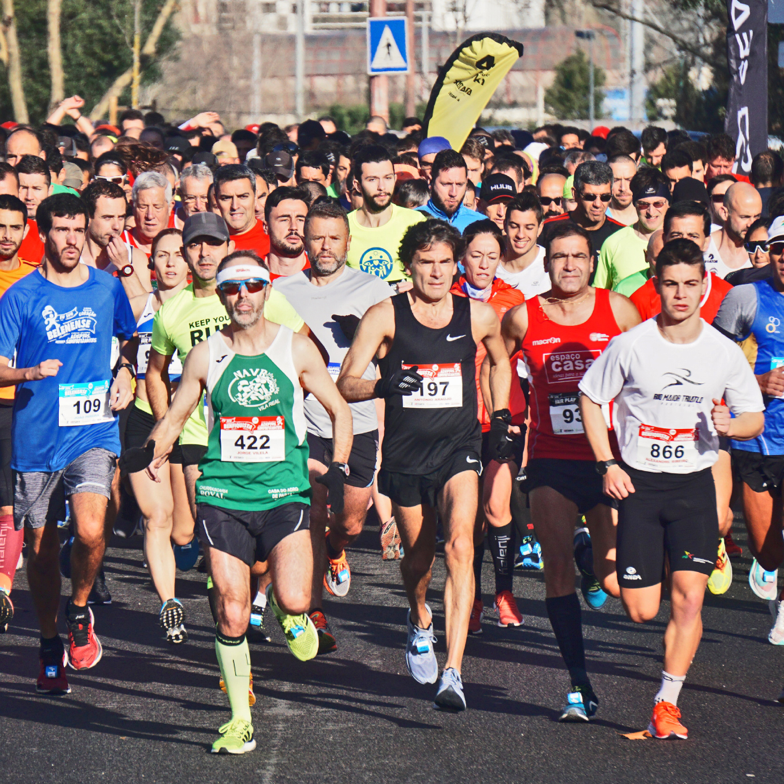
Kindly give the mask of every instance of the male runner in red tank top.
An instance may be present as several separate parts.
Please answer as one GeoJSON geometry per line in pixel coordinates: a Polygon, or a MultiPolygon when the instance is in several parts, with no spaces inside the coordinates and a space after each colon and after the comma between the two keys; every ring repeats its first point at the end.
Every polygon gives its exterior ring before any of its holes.
{"type": "Polygon", "coordinates": [[[528,445],[527,484],[532,521],[542,548],[545,576],[547,612],[573,685],[560,721],[589,721],[599,706],[586,671],[579,602],[575,593],[572,551],[583,576],[581,586],[587,603],[598,608],[607,600],[601,589],[617,597],[619,592],[615,568],[615,530],[612,509],[614,502],[602,493],[602,480],[595,470],[594,457],[583,430],[578,401],[578,383],[612,337],[640,323],[639,315],[629,300],[622,295],[588,285],[593,269],[590,235],[581,227],[570,222],[555,226],[547,238],[545,263],[552,283],[552,289],[511,310],[503,319],[503,333],[511,356],[521,348],[529,371],[531,413],[528,445]],[[584,515],[592,539],[581,533],[574,537],[574,528],[578,515],[584,515]]]}

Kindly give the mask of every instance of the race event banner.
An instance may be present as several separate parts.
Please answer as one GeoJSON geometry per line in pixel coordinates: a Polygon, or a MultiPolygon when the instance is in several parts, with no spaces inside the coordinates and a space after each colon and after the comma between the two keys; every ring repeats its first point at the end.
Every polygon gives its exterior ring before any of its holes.
{"type": "Polygon", "coordinates": [[[480,33],[464,41],[452,54],[440,71],[432,90],[424,119],[425,136],[444,136],[456,151],[461,148],[482,112],[505,76],[523,54],[523,45],[498,34],[490,33],[480,33]]]}
{"type": "Polygon", "coordinates": [[[725,121],[725,130],[736,142],[737,171],[746,175],[750,173],[753,156],[768,149],[768,106],[767,49],[767,16],[768,0],[727,0],[728,15],[727,48],[730,80],[727,111],[725,121]]]}

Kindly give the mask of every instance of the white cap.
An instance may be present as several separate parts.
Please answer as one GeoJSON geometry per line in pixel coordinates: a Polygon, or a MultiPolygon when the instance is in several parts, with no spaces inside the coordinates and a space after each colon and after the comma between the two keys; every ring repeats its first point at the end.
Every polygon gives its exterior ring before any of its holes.
{"type": "Polygon", "coordinates": [[[768,240],[769,242],[775,239],[784,239],[784,216],[780,216],[774,219],[768,231],[768,240]]]}
{"type": "Polygon", "coordinates": [[[548,149],[548,145],[544,143],[540,142],[532,142],[524,148],[524,152],[528,154],[531,158],[538,162],[539,158],[541,154],[544,150],[548,149]]]}

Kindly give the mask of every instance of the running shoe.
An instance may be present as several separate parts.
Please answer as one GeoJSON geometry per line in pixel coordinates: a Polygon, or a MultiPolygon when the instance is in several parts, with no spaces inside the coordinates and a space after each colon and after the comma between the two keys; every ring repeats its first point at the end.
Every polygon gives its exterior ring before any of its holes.
{"type": "Polygon", "coordinates": [[[247,635],[250,642],[268,643],[272,640],[266,629],[264,621],[265,621],[266,605],[262,607],[262,605],[252,604],[251,611],[247,635]]]}
{"type": "Polygon", "coordinates": [[[471,635],[478,635],[482,634],[482,629],[481,624],[484,612],[483,607],[483,603],[480,599],[475,599],[472,606],[471,614],[469,619],[468,634],[471,635]]]}
{"type": "Polygon", "coordinates": [[[41,649],[39,653],[40,669],[36,685],[36,691],[40,694],[45,694],[53,696],[60,696],[71,693],[71,689],[66,678],[65,669],[68,663],[67,653],[63,650],[61,655],[55,652],[45,651],[41,649]]]}
{"type": "Polygon", "coordinates": [[[256,742],[253,736],[253,725],[243,718],[235,718],[218,729],[221,737],[212,744],[211,753],[243,754],[252,751],[256,748],[256,742]]]}
{"type": "Polygon", "coordinates": [[[200,548],[198,539],[194,536],[191,542],[185,545],[172,544],[177,569],[184,572],[190,571],[195,566],[200,554],[200,548]]]}
{"type": "Polygon", "coordinates": [[[0,633],[5,633],[7,630],[9,622],[11,621],[14,615],[14,607],[9,594],[4,590],[0,589],[0,633]]]}
{"type": "Polygon", "coordinates": [[[61,548],[59,555],[59,566],[62,577],[70,580],[71,576],[71,551],[73,546],[74,538],[75,537],[71,536],[66,539],[61,548]]]}
{"type": "Polygon", "coordinates": [[[647,731],[655,738],[660,739],[678,738],[683,739],[688,739],[688,730],[680,723],[681,712],[674,704],[664,701],[654,704],[652,718],[647,731]]]}
{"type": "Polygon", "coordinates": [[[731,559],[741,557],[743,553],[743,549],[733,540],[731,532],[724,537],[724,541],[727,554],[731,559]]]}
{"type": "Polygon", "coordinates": [[[112,602],[112,598],[107,586],[103,569],[101,569],[95,578],[94,583],[87,601],[88,605],[110,605],[112,602]]]}
{"type": "MultiPolygon", "coordinates": [[[[249,707],[253,707],[255,705],[256,701],[254,690],[253,676],[251,671],[249,682],[249,688],[248,699],[249,707]]],[[[222,676],[219,681],[219,686],[221,690],[225,693],[227,693],[225,683],[222,676]]]]}
{"type": "Polygon", "coordinates": [[[764,570],[755,558],[752,563],[749,573],[749,584],[754,594],[761,599],[770,601],[778,598],[777,580],[778,570],[768,571],[764,570]]]}
{"type": "Polygon", "coordinates": [[[117,515],[113,524],[113,533],[120,538],[130,538],[137,534],[140,521],[142,516],[134,495],[126,491],[125,487],[121,484],[120,495],[121,493],[120,506],[117,515]]]}
{"type": "Polygon", "coordinates": [[[401,540],[398,530],[396,521],[394,517],[382,524],[380,531],[380,543],[382,555],[382,560],[397,560],[401,557],[400,548],[401,540]]]}
{"type": "Polygon", "coordinates": [[[449,668],[444,670],[438,682],[437,694],[434,699],[433,707],[438,710],[453,712],[458,712],[466,710],[466,704],[461,677],[455,668],[449,668]]]}
{"type": "Polygon", "coordinates": [[[769,603],[769,609],[774,620],[774,624],[769,633],[768,640],[772,645],[784,645],[784,601],[778,600],[771,600],[769,603]]]}
{"type": "Polygon", "coordinates": [[[171,644],[182,644],[188,640],[188,635],[184,625],[185,615],[184,607],[180,601],[175,598],[165,601],[159,613],[159,621],[161,626],[166,632],[167,638],[167,642],[171,644]]]}
{"type": "Polygon", "coordinates": [[[328,592],[334,596],[339,597],[344,597],[348,594],[351,582],[351,574],[346,555],[344,550],[336,560],[328,558],[328,564],[324,579],[324,585],[328,592]]]}
{"type": "Polygon", "coordinates": [[[510,627],[518,627],[523,624],[524,619],[517,606],[512,592],[507,590],[496,594],[494,602],[494,610],[496,611],[498,618],[496,625],[503,628],[510,627]]]}
{"type": "Polygon", "coordinates": [[[715,568],[709,578],[708,587],[712,594],[717,595],[721,595],[727,592],[732,583],[733,575],[733,568],[728,556],[726,549],[725,541],[722,538],[719,542],[718,553],[715,568]]]}
{"type": "Polygon", "coordinates": [[[307,661],[317,656],[319,645],[318,634],[314,625],[307,613],[295,616],[287,615],[278,605],[275,599],[272,584],[266,588],[267,601],[282,629],[289,649],[294,656],[301,661],[307,661]]]}
{"type": "Polygon", "coordinates": [[[598,708],[598,699],[590,686],[584,685],[573,686],[574,691],[570,692],[567,696],[567,704],[563,709],[559,719],[560,722],[588,722],[596,715],[598,708]]]}
{"type": "Polygon", "coordinates": [[[336,640],[332,633],[324,613],[320,610],[315,610],[310,613],[310,618],[317,630],[319,643],[317,655],[322,655],[334,652],[337,648],[336,640]]]}
{"type": "Polygon", "coordinates": [[[406,666],[412,677],[420,684],[436,683],[438,676],[438,665],[433,646],[437,640],[433,632],[432,613],[429,606],[425,605],[428,612],[431,616],[431,623],[428,629],[421,629],[412,623],[410,609],[407,615],[407,628],[408,636],[406,648],[406,666]]]}
{"type": "Polygon", "coordinates": [[[69,630],[69,648],[68,657],[71,667],[78,670],[93,668],[102,658],[102,646],[100,641],[94,633],[94,619],[92,611],[88,606],[82,613],[76,615],[69,599],[66,614],[66,619],[69,630]]]}
{"type": "Polygon", "coordinates": [[[530,535],[524,537],[520,545],[519,552],[515,559],[514,569],[520,569],[540,571],[544,569],[542,558],[541,545],[530,535]]]}
{"type": "Polygon", "coordinates": [[[588,606],[597,610],[602,608],[608,599],[608,594],[602,589],[600,584],[596,577],[592,575],[581,574],[580,586],[583,597],[588,606]]]}
{"type": "Polygon", "coordinates": [[[23,549],[21,552],[20,550],[19,558],[17,563],[16,570],[18,571],[22,569],[24,564],[24,554],[23,549]]]}

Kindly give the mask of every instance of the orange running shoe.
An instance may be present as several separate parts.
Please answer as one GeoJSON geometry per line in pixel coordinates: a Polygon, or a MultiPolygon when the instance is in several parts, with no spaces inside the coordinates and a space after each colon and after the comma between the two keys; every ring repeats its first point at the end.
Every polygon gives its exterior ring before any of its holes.
{"type": "Polygon", "coordinates": [[[731,532],[724,537],[724,541],[727,555],[731,558],[737,558],[743,555],[743,549],[733,540],[731,532]]]}
{"type": "Polygon", "coordinates": [[[647,731],[655,738],[660,739],[668,739],[673,737],[683,739],[688,739],[688,730],[680,723],[681,713],[679,709],[671,703],[664,701],[654,704],[652,718],[647,731]]]}
{"type": "Polygon", "coordinates": [[[511,591],[503,591],[495,595],[494,608],[498,615],[497,626],[502,627],[517,627],[522,625],[524,621],[522,614],[519,611],[513,595],[511,591]]]}
{"type": "Polygon", "coordinates": [[[469,635],[478,635],[482,634],[481,622],[483,617],[483,602],[479,599],[475,599],[473,604],[469,621],[468,632],[469,635]]]}
{"type": "Polygon", "coordinates": [[[338,649],[335,638],[332,633],[324,613],[320,610],[314,610],[309,614],[318,634],[319,647],[317,655],[321,655],[333,652],[338,649]]]}
{"type": "Polygon", "coordinates": [[[83,608],[81,613],[74,609],[69,599],[66,612],[66,616],[69,633],[69,646],[68,657],[71,667],[76,670],[88,669],[94,667],[102,658],[102,646],[100,641],[94,633],[94,619],[92,611],[89,607],[83,608]]]}
{"type": "MultiPolygon", "coordinates": [[[[256,699],[254,691],[253,676],[251,671],[249,682],[249,706],[252,707],[255,705],[256,699]]],[[[219,682],[219,686],[222,691],[226,694],[226,688],[225,683],[222,677],[221,677],[219,682]]]]}
{"type": "Polygon", "coordinates": [[[349,591],[351,579],[351,575],[349,565],[344,550],[336,560],[328,558],[328,564],[326,573],[324,579],[324,585],[327,591],[334,596],[339,597],[345,597],[349,591]]]}

